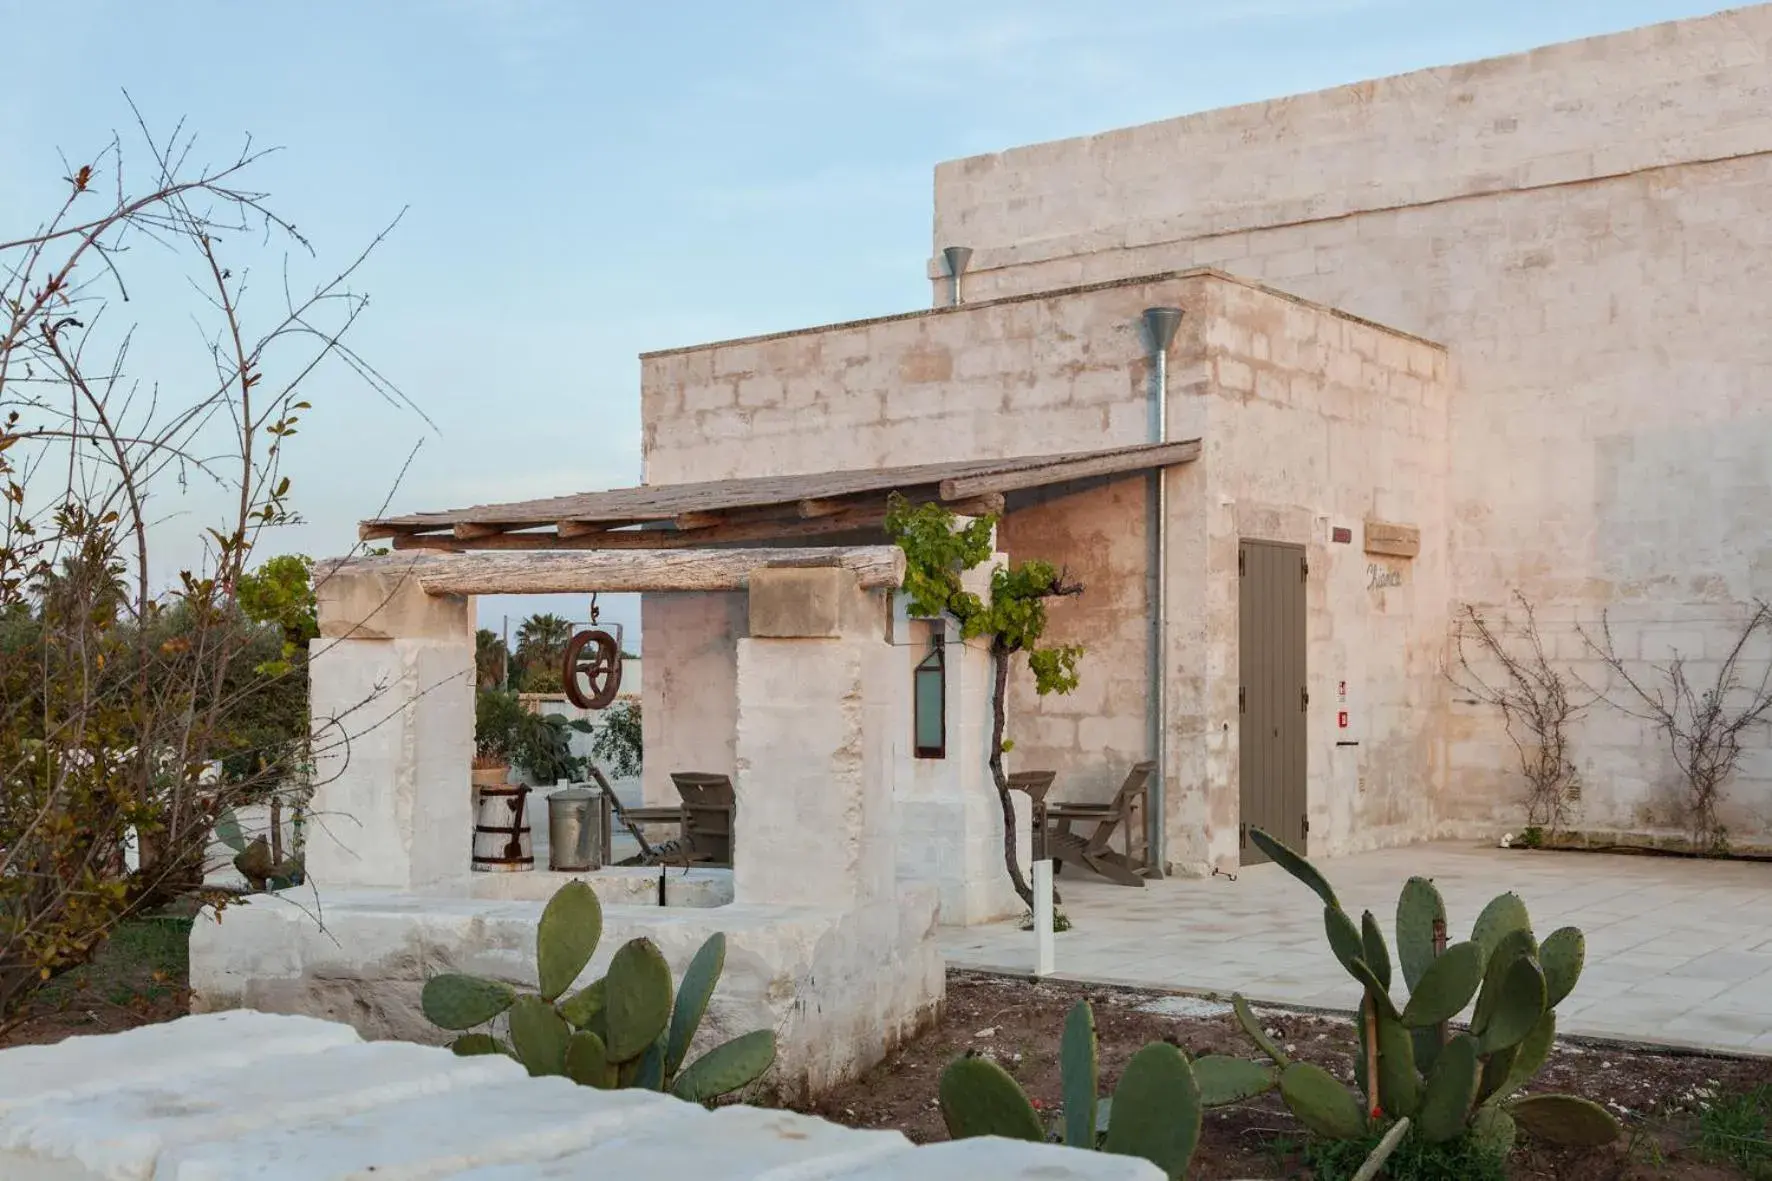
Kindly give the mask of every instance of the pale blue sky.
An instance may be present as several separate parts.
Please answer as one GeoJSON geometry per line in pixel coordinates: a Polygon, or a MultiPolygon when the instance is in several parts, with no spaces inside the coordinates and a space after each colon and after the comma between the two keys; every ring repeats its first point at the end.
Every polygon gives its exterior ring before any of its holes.
{"type": "MultiPolygon", "coordinates": [[[[436,431],[330,374],[312,389],[316,406],[290,468],[308,525],[276,547],[339,553],[379,505],[401,456],[426,437],[394,507],[410,511],[635,483],[639,474],[637,352],[927,306],[931,170],[941,160],[1473,58],[1725,8],[1704,0],[1184,0],[1112,6],[1050,0],[758,0],[752,3],[475,0],[237,3],[166,0],[0,0],[0,239],[34,224],[58,190],[59,150],[83,157],[129,121],[125,88],[157,129],[185,117],[220,160],[244,133],[287,148],[257,175],[330,263],[342,263],[404,206],[409,214],[363,275],[374,302],[354,342],[427,411],[436,431]]],[[[167,379],[202,359],[185,347],[154,354],[167,379]]],[[[487,600],[483,620],[512,608],[487,600]]]]}

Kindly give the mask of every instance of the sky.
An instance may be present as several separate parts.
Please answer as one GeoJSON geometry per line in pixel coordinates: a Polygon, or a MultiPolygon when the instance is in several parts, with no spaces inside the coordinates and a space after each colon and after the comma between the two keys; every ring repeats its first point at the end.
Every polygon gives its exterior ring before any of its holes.
{"type": "MultiPolygon", "coordinates": [[[[28,231],[63,194],[64,159],[81,160],[133,126],[130,99],[158,135],[182,121],[199,138],[195,160],[228,158],[245,139],[283,149],[256,166],[251,179],[315,246],[297,273],[330,274],[400,218],[352,282],[372,298],[351,342],[414,403],[405,408],[376,395],[336,365],[316,373],[306,388],[314,407],[290,449],[292,495],[305,523],[266,539],[266,552],[345,553],[362,517],[593,490],[639,482],[639,352],[928,307],[932,169],[940,161],[1717,11],[1727,5],[1683,0],[1190,0],[1105,7],[1074,0],[653,0],[303,0],[283,3],[182,0],[0,0],[0,242],[28,231]]],[[[112,325],[141,320],[136,368],[173,387],[209,372],[189,316],[140,300],[112,312],[112,325]]],[[[167,562],[190,562],[198,525],[215,517],[213,493],[193,484],[156,540],[167,562]]],[[[482,599],[483,625],[546,608],[583,621],[584,601],[482,599]]],[[[637,604],[606,599],[606,618],[626,621],[637,645],[637,604]]]]}

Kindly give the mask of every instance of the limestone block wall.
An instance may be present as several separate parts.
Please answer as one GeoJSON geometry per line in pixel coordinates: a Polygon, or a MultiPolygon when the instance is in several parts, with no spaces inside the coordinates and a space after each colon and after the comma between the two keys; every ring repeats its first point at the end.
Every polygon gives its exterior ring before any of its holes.
{"type": "MultiPolygon", "coordinates": [[[[1144,307],[1193,301],[1203,277],[1165,276],[664,352],[642,358],[642,401],[647,481],[667,482],[1037,454],[1147,442],[1152,438],[1150,373],[1139,321],[1144,307]]],[[[1149,749],[1147,480],[1140,476],[1046,505],[1013,510],[1001,525],[1001,547],[1013,558],[1039,557],[1063,564],[1090,591],[1053,608],[1051,637],[1088,646],[1080,688],[1073,696],[1038,698],[1024,669],[1012,676],[1013,769],[1050,768],[1061,772],[1055,795],[1078,800],[1105,797],[1149,749]]],[[[673,639],[674,608],[653,609],[650,595],[642,617],[650,666],[669,667],[654,644],[701,644],[702,622],[673,639]]],[[[1185,319],[1170,361],[1175,382],[1198,379],[1198,321],[1185,319]]],[[[664,725],[664,700],[681,710],[680,698],[662,692],[647,714],[648,742],[664,725]]],[[[1199,428],[1179,402],[1172,408],[1171,438],[1199,428]]],[[[648,790],[665,769],[648,757],[648,790]]],[[[663,670],[648,677],[650,688],[677,674],[663,670]]]]}
{"type": "Polygon", "coordinates": [[[1307,558],[1307,791],[1311,853],[1338,853],[1421,839],[1438,831],[1445,687],[1438,663],[1446,630],[1448,553],[1445,513],[1448,392],[1447,354],[1439,346],[1251,285],[1214,279],[1198,289],[1206,370],[1188,397],[1203,405],[1205,448],[1197,480],[1182,480],[1172,510],[1171,579],[1186,588],[1177,597],[1202,607],[1178,615],[1171,636],[1177,700],[1171,734],[1179,789],[1168,815],[1168,856],[1187,867],[1236,865],[1239,812],[1239,540],[1254,539],[1304,545],[1307,558]],[[1367,521],[1408,525],[1421,531],[1421,551],[1411,559],[1366,554],[1362,538],[1367,521]],[[1350,543],[1332,540],[1337,526],[1349,530],[1350,543]],[[1350,712],[1350,729],[1339,728],[1341,710],[1350,712]]]}
{"type": "MultiPolygon", "coordinates": [[[[1759,5],[1710,17],[946,164],[936,170],[936,245],[972,246],[968,298],[985,299],[1193,266],[1215,266],[1447,345],[1460,373],[1450,415],[1449,551],[1452,599],[1496,608],[1521,589],[1551,618],[1594,620],[1609,605],[1624,648],[1656,647],[1659,635],[1702,632],[1708,654],[1756,597],[1772,592],[1765,523],[1772,518],[1772,432],[1761,404],[1772,373],[1772,343],[1759,314],[1772,245],[1772,109],[1764,102],[1772,6],[1759,5]]],[[[1656,810],[1670,771],[1660,747],[1608,714],[1578,734],[1579,757],[1594,760],[1589,823],[1620,824],[1656,810]]],[[[1517,823],[1517,783],[1504,772],[1505,739],[1494,719],[1459,705],[1447,763],[1450,818],[1517,823]]],[[[1772,830],[1772,798],[1755,763],[1738,791],[1736,819],[1760,836],[1772,830]]],[[[934,298],[946,295],[932,259],[934,298]]]]}

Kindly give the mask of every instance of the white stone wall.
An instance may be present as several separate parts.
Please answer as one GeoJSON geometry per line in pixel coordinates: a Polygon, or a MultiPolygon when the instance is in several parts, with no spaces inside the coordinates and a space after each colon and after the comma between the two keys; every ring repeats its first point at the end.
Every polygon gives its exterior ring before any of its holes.
{"type": "Polygon", "coordinates": [[[349,1027],[300,1017],[226,1012],[105,1035],[0,1051],[0,1176],[26,1181],[108,1181],[155,1178],[159,1181],[232,1181],[248,1175],[268,1181],[348,1177],[449,1178],[508,1181],[612,1175],[731,1179],[786,1176],[860,1180],[914,1175],[929,1181],[1032,1178],[1054,1181],[1151,1181],[1162,1173],[1143,1160],[991,1139],[915,1148],[898,1132],[851,1130],[803,1115],[745,1107],[706,1108],[652,1092],[584,1089],[560,1078],[530,1078],[518,1063],[502,1057],[458,1058],[441,1049],[394,1043],[364,1044],[349,1027]]]}
{"type": "Polygon", "coordinates": [[[746,596],[742,593],[673,593],[642,595],[641,622],[650,673],[642,693],[642,731],[646,756],[642,772],[643,796],[649,806],[676,804],[680,798],[669,777],[672,772],[696,771],[732,775],[736,768],[736,643],[746,632],[746,596]]]}
{"type": "MultiPolygon", "coordinates": [[[[945,164],[936,171],[935,244],[973,247],[967,298],[981,300],[1201,265],[1216,266],[1447,345],[1462,391],[1451,401],[1448,536],[1452,600],[1497,609],[1522,589],[1551,621],[1594,620],[1609,605],[1625,650],[1701,633],[1705,653],[1730,641],[1752,598],[1772,593],[1766,522],[1772,518],[1772,434],[1762,405],[1772,366],[1761,306],[1772,235],[1772,111],[1763,100],[1772,6],[1758,5],[1709,17],[945,164]]],[[[1577,756],[1592,772],[1582,823],[1633,828],[1663,815],[1670,769],[1660,741],[1605,711],[1576,732],[1577,756]]],[[[1446,767],[1449,822],[1518,826],[1520,785],[1494,714],[1454,707],[1446,767]]],[[[1772,833],[1772,783],[1757,753],[1734,789],[1730,815],[1738,835],[1772,833]]],[[[931,260],[934,300],[947,291],[931,260]]]]}

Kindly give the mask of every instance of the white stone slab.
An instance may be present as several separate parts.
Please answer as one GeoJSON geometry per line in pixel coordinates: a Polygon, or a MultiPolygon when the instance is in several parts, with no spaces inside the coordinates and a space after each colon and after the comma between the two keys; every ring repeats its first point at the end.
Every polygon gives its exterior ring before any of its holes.
{"type": "Polygon", "coordinates": [[[1208,1019],[1220,1017],[1231,1013],[1233,1008],[1231,1004],[1190,996],[1166,996],[1135,1006],[1138,1012],[1164,1016],[1208,1019]]]}
{"type": "Polygon", "coordinates": [[[468,1088],[410,1098],[325,1122],[260,1129],[239,1137],[186,1146],[164,1156],[155,1181],[303,1181],[310,1178],[362,1177],[374,1181],[424,1181],[483,1166],[551,1160],[631,1129],[666,1123],[686,1134],[684,1122],[704,1116],[701,1108],[650,1091],[595,1092],[560,1078],[521,1079],[516,1085],[468,1088]]]}
{"type": "Polygon", "coordinates": [[[492,1085],[510,1085],[528,1078],[520,1064],[501,1056],[463,1058],[432,1048],[403,1043],[358,1043],[314,1053],[283,1055],[257,1054],[245,1064],[140,1086],[126,1086],[66,1101],[15,1106],[0,1122],[0,1150],[28,1153],[47,1160],[77,1162],[106,1181],[150,1181],[164,1152],[184,1144],[240,1135],[264,1129],[342,1118],[411,1096],[492,1085]]]}
{"type": "Polygon", "coordinates": [[[1164,1172],[1143,1159],[991,1137],[985,1137],[918,1147],[911,1157],[887,1161],[833,1174],[815,1174],[836,1181],[973,1181],[1163,1181],[1164,1172]]]}
{"type": "Polygon", "coordinates": [[[899,1132],[853,1131],[812,1117],[745,1107],[726,1107],[691,1122],[643,1125],[609,1138],[591,1148],[547,1162],[525,1162],[457,1173],[457,1181],[578,1181],[591,1177],[693,1178],[697,1181],[803,1181],[843,1175],[858,1168],[886,1163],[897,1166],[891,1177],[917,1176],[919,1171],[901,1157],[913,1147],[899,1132]]]}
{"type": "Polygon", "coordinates": [[[361,1037],[350,1027],[307,1017],[277,1015],[238,1010],[185,1018],[175,1023],[150,1025],[101,1037],[76,1037],[51,1045],[17,1047],[0,1053],[0,1116],[20,1105],[46,1100],[67,1100],[116,1088],[179,1078],[206,1071],[236,1067],[265,1056],[316,1053],[361,1042],[361,1037]]]}

